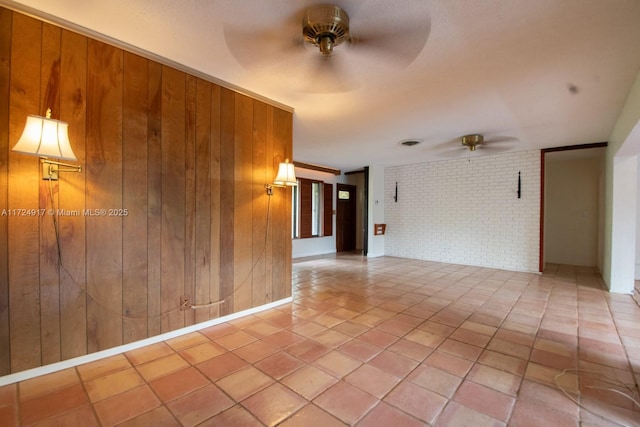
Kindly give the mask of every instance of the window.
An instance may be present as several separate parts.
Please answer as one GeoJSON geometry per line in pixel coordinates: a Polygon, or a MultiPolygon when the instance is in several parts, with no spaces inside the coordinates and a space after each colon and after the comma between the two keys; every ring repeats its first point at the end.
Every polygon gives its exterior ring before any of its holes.
{"type": "Polygon", "coordinates": [[[339,190],[338,193],[338,199],[343,200],[349,200],[350,198],[350,193],[349,191],[339,190]]]}
{"type": "Polygon", "coordinates": [[[293,238],[306,238],[332,235],[332,222],[333,224],[332,211],[333,185],[322,181],[299,178],[297,187],[293,187],[292,220],[292,234],[293,238]]]}
{"type": "Polygon", "coordinates": [[[311,236],[320,236],[320,232],[321,206],[321,199],[322,183],[318,182],[312,182],[311,185],[311,236]]]}

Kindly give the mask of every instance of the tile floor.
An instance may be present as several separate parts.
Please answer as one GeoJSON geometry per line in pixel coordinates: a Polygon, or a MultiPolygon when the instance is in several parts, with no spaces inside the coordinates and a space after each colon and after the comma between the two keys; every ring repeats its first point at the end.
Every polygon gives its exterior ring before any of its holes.
{"type": "Polygon", "coordinates": [[[542,275],[386,257],[367,260],[356,255],[297,260],[293,265],[294,296],[293,303],[96,362],[0,388],[0,426],[24,425],[53,426],[264,426],[474,426],[640,426],[640,408],[621,392],[639,400],[637,383],[640,375],[640,307],[634,297],[603,292],[601,279],[590,269],[553,265],[542,275]]]}

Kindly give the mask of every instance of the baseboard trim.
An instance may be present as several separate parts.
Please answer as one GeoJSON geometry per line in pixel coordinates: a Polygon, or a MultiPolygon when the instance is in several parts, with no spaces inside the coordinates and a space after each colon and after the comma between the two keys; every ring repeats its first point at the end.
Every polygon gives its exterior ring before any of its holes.
{"type": "Polygon", "coordinates": [[[183,335],[209,327],[263,311],[285,304],[292,302],[292,297],[288,297],[277,301],[207,321],[138,341],[70,359],[0,377],[0,387],[44,375],[70,368],[126,352],[183,335]]]}

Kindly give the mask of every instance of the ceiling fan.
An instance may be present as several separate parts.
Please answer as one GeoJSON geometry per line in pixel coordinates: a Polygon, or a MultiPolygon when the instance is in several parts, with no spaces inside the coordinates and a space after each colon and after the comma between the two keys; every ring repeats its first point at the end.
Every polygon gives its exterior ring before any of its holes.
{"type": "Polygon", "coordinates": [[[462,136],[453,141],[449,141],[440,145],[448,148],[439,152],[440,157],[460,157],[466,155],[470,155],[474,152],[480,152],[484,155],[495,154],[511,149],[514,144],[520,140],[513,137],[496,136],[485,139],[484,134],[475,133],[462,136]],[[461,144],[456,147],[449,147],[454,144],[461,144]]]}
{"type": "Polygon", "coordinates": [[[369,76],[376,72],[382,77],[391,70],[408,66],[423,50],[430,32],[430,16],[425,2],[391,2],[383,0],[349,3],[349,9],[334,5],[312,4],[293,13],[284,12],[293,2],[282,0],[283,6],[279,10],[275,7],[262,11],[254,9],[250,12],[264,15],[255,17],[243,16],[244,24],[240,26],[232,24],[233,16],[224,27],[225,41],[232,55],[243,67],[257,76],[279,82],[290,88],[304,92],[325,93],[341,92],[354,89],[365,83],[359,77],[365,74],[369,76]]]}

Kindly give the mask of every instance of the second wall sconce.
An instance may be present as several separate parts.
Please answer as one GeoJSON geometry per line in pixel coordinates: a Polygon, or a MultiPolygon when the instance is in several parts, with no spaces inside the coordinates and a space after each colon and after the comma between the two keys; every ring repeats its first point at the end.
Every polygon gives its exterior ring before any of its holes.
{"type": "Polygon", "coordinates": [[[26,123],[22,135],[16,144],[13,148],[14,151],[30,155],[39,156],[43,165],[43,180],[58,180],[58,172],[81,172],[81,166],[62,163],[58,161],[50,160],[50,158],[62,160],[78,161],[71,147],[68,135],[68,123],[51,118],[51,110],[47,109],[46,117],[34,115],[28,115],[26,123]]]}
{"type": "Polygon", "coordinates": [[[279,164],[278,172],[273,184],[266,184],[265,186],[267,193],[269,196],[273,194],[273,187],[278,187],[297,186],[297,180],[295,176],[295,168],[293,163],[289,163],[288,159],[279,164]]]}

